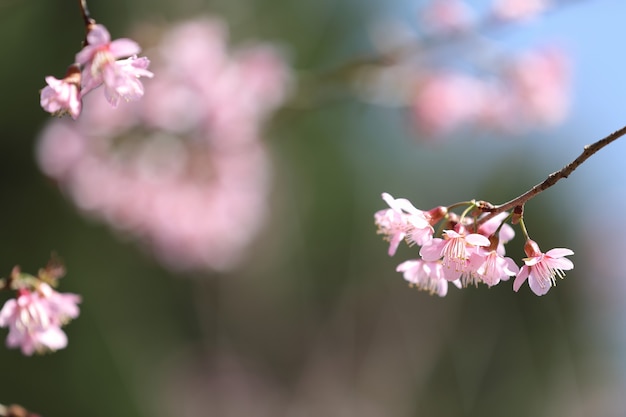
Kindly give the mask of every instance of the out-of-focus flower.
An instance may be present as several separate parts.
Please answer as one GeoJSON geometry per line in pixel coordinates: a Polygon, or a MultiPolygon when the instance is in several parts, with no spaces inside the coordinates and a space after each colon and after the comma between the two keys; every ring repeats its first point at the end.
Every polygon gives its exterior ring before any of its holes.
{"type": "Polygon", "coordinates": [[[48,85],[42,89],[40,97],[40,103],[42,108],[46,111],[53,114],[61,115],[65,113],[69,113],[73,119],[77,118],[81,111],[82,104],[79,96],[80,82],[80,72],[71,74],[62,80],[60,80],[48,75],[45,79],[48,85]]]}
{"type": "Polygon", "coordinates": [[[548,0],[533,0],[529,1],[507,0],[498,1],[493,9],[476,18],[466,2],[459,0],[431,0],[426,2],[420,14],[421,22],[419,29],[407,34],[404,29],[401,43],[395,42],[381,31],[376,32],[375,43],[379,48],[380,58],[366,61],[355,72],[353,87],[366,99],[378,104],[407,108],[411,124],[421,139],[439,139],[460,131],[483,131],[511,135],[525,133],[532,128],[546,128],[562,122],[568,110],[570,81],[568,64],[565,52],[559,48],[542,46],[526,52],[492,52],[501,48],[490,48],[488,32],[513,20],[528,18],[544,11],[548,4],[548,0]],[[478,36],[482,42],[463,42],[478,36]]]}
{"type": "Polygon", "coordinates": [[[549,126],[561,122],[565,117],[569,108],[569,67],[565,54],[559,49],[552,47],[525,53],[509,61],[497,77],[482,78],[459,72],[444,71],[423,75],[416,84],[416,91],[412,104],[412,113],[416,128],[428,137],[442,136],[466,127],[470,127],[515,133],[526,129],[530,126],[549,126]]]}
{"type": "Polygon", "coordinates": [[[24,355],[31,355],[36,352],[41,353],[49,350],[53,351],[67,347],[67,337],[60,327],[79,315],[78,303],[80,303],[80,297],[74,294],[66,293],[58,293],[45,283],[40,283],[36,291],[31,291],[24,289],[20,290],[16,299],[9,299],[4,305],[0,313],[0,327],[9,327],[9,332],[6,343],[8,347],[19,347],[24,355]]]}
{"type": "Polygon", "coordinates": [[[416,85],[416,91],[412,104],[412,114],[418,130],[430,137],[447,134],[463,126],[473,123],[478,117],[482,108],[486,105],[484,84],[480,80],[465,74],[440,71],[420,77],[416,85]]]}
{"type": "MultiPolygon", "coordinates": [[[[289,91],[290,71],[279,51],[268,45],[252,45],[232,53],[228,51],[226,27],[219,19],[200,19],[180,24],[170,29],[157,44],[153,66],[159,77],[145,81],[145,96],[143,100],[120,104],[120,108],[114,110],[99,94],[85,97],[85,110],[76,124],[60,120],[52,121],[41,134],[38,151],[39,164],[45,173],[55,179],[81,210],[108,223],[115,229],[138,239],[166,266],[179,270],[226,270],[235,266],[242,257],[244,250],[262,226],[269,200],[270,160],[261,138],[264,122],[285,99],[289,91]]],[[[92,79],[103,76],[109,102],[136,95],[143,91],[135,75],[147,69],[145,57],[114,61],[113,78],[120,75],[120,67],[128,82],[106,84],[107,71],[99,72],[92,79]]],[[[80,59],[98,66],[100,49],[94,46],[80,59]]],[[[109,38],[101,33],[97,44],[110,55],[109,38]]],[[[125,54],[133,49],[133,44],[125,43],[120,48],[125,54]]]]}
{"type": "Polygon", "coordinates": [[[524,20],[533,18],[545,11],[548,7],[550,2],[547,0],[496,0],[492,7],[492,15],[496,18],[502,20],[524,20]]]}
{"type": "Polygon", "coordinates": [[[519,124],[525,123],[549,126],[563,121],[569,109],[570,98],[569,94],[570,76],[570,66],[566,54],[560,49],[556,47],[547,47],[542,49],[526,52],[510,62],[503,76],[506,88],[505,95],[514,99],[511,111],[516,113],[516,119],[511,118],[513,123],[517,120],[519,124]]]}
{"type": "Polygon", "coordinates": [[[562,279],[565,275],[563,271],[571,270],[574,266],[571,260],[565,258],[565,256],[573,255],[573,251],[566,248],[556,248],[543,253],[535,241],[528,239],[524,247],[525,252],[528,257],[523,260],[525,264],[518,273],[513,286],[514,290],[518,291],[522,284],[528,279],[529,285],[532,291],[537,295],[543,295],[547,293],[551,286],[555,286],[557,277],[562,279]]]}
{"type": "Polygon", "coordinates": [[[420,13],[420,20],[423,26],[434,35],[439,34],[445,34],[465,31],[471,28],[474,24],[475,16],[473,11],[468,4],[460,0],[432,0],[420,13]]]}

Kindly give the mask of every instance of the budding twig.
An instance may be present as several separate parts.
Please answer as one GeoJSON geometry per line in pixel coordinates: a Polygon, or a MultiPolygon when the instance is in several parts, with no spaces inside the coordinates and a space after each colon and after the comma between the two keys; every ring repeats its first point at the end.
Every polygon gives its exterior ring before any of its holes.
{"type": "Polygon", "coordinates": [[[561,179],[567,177],[590,157],[603,148],[626,134],[626,125],[620,129],[614,132],[602,139],[592,144],[585,146],[583,151],[578,157],[558,171],[552,173],[542,182],[538,184],[519,196],[505,203],[491,207],[482,207],[481,211],[491,213],[479,221],[482,223],[502,212],[517,208],[522,208],[526,202],[538,194],[548,189],[561,179]]]}

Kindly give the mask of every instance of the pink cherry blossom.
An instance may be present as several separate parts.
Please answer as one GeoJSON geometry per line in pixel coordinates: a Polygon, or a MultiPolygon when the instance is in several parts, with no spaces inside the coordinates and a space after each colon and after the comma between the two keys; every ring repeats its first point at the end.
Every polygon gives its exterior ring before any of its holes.
{"type": "Polygon", "coordinates": [[[387,193],[383,193],[382,198],[389,205],[389,209],[381,210],[375,213],[375,222],[378,227],[378,234],[382,234],[390,243],[388,252],[389,256],[393,256],[396,252],[400,242],[406,238],[409,237],[411,243],[415,243],[419,245],[423,244],[432,238],[434,230],[431,225],[424,212],[414,207],[409,200],[401,198],[397,200],[387,193]]]}
{"type": "Polygon", "coordinates": [[[144,88],[139,78],[142,77],[152,78],[154,74],[146,69],[149,65],[149,60],[144,57],[140,58],[134,57],[116,61],[113,65],[103,67],[103,79],[105,87],[105,96],[111,105],[117,106],[121,98],[127,101],[136,100],[140,99],[144,94],[144,88]]]}
{"type": "Polygon", "coordinates": [[[436,294],[443,298],[447,294],[448,286],[448,280],[445,279],[442,266],[440,262],[429,262],[419,259],[414,260],[409,260],[402,263],[397,266],[396,271],[403,273],[403,278],[413,286],[420,290],[427,291],[431,294],[436,294]]]}
{"type": "Polygon", "coordinates": [[[505,254],[505,244],[512,240],[515,236],[515,230],[507,223],[503,223],[510,213],[504,212],[497,215],[480,225],[477,232],[487,237],[490,237],[498,231],[497,241],[498,239],[497,253],[502,256],[505,254]]]}
{"type": "Polygon", "coordinates": [[[79,95],[79,84],[68,78],[60,80],[48,75],[45,79],[48,85],[41,90],[40,105],[46,111],[55,114],[69,113],[73,119],[77,118],[81,111],[81,103],[79,95]]]}
{"type": "Polygon", "coordinates": [[[535,294],[540,296],[546,294],[552,286],[556,286],[556,278],[564,278],[564,271],[573,269],[574,266],[571,260],[564,258],[575,253],[571,250],[566,248],[558,248],[552,249],[543,254],[535,241],[528,239],[524,248],[527,256],[524,260],[525,265],[522,266],[513,284],[513,289],[517,292],[523,283],[528,279],[529,285],[531,289],[535,294]]]}
{"type": "Polygon", "coordinates": [[[83,72],[83,85],[81,93],[81,98],[104,82],[106,89],[106,97],[113,106],[117,105],[120,97],[129,100],[135,100],[143,96],[143,87],[138,77],[152,77],[152,73],[146,69],[150,61],[144,58],[136,58],[136,54],[140,52],[140,47],[135,41],[125,38],[111,41],[109,31],[102,25],[97,24],[92,26],[87,36],[87,44],[76,56],[76,62],[84,67],[83,72]],[[118,61],[118,59],[132,57],[124,61],[118,61]]]}
{"type": "Polygon", "coordinates": [[[476,282],[482,282],[486,284],[490,287],[495,285],[504,280],[508,280],[510,276],[514,276],[518,273],[519,268],[511,258],[505,257],[499,254],[496,250],[488,251],[481,249],[470,255],[469,264],[469,268],[476,282]]]}
{"type": "Polygon", "coordinates": [[[265,122],[285,100],[289,91],[291,72],[279,50],[266,44],[248,44],[245,49],[230,51],[225,23],[214,17],[183,22],[163,31],[163,37],[154,41],[156,58],[153,65],[160,76],[145,81],[145,95],[142,100],[132,100],[144,94],[144,89],[138,78],[151,77],[147,72],[148,59],[134,56],[138,49],[132,41],[123,43],[112,42],[103,28],[95,28],[90,32],[89,45],[77,58],[96,73],[90,80],[104,82],[105,95],[91,94],[84,97],[84,111],[77,123],[52,119],[40,134],[37,156],[41,169],[52,178],[85,215],[103,221],[116,231],[137,241],[162,264],[177,271],[229,270],[237,266],[267,217],[271,184],[271,163],[269,151],[263,140],[265,122]],[[118,59],[130,53],[130,59],[118,59]],[[120,109],[111,107],[119,101],[120,109]]]}
{"type": "Polygon", "coordinates": [[[9,332],[6,343],[8,347],[19,347],[24,355],[31,355],[36,352],[61,349],[67,347],[67,337],[60,327],[71,319],[76,318],[80,312],[77,306],[80,301],[80,296],[73,294],[62,294],[55,291],[45,283],[41,283],[37,291],[20,290],[18,297],[7,301],[0,312],[0,327],[9,327],[9,332]]]}
{"type": "Polygon", "coordinates": [[[444,239],[435,238],[425,244],[420,251],[420,256],[426,261],[435,261],[441,258],[443,263],[445,276],[449,281],[453,281],[471,272],[468,268],[468,262],[472,253],[474,253],[477,247],[489,246],[490,242],[488,238],[482,235],[474,233],[470,234],[464,234],[451,230],[443,230],[444,239]]]}

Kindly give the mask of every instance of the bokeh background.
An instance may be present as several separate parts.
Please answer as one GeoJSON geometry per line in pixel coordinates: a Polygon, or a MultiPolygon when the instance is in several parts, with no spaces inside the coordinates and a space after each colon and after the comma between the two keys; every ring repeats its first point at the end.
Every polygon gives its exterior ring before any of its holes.
{"type": "MultiPolygon", "coordinates": [[[[626,243],[622,216],[625,210],[623,159],[626,144],[618,142],[596,155],[570,177],[526,206],[526,223],[533,238],[545,249],[564,246],[574,250],[575,269],[545,297],[535,297],[526,286],[514,294],[510,284],[451,291],[442,299],[409,288],[394,267],[412,255],[408,248],[389,259],[386,245],[375,232],[372,213],[384,207],[380,192],[407,197],[420,209],[475,198],[499,203],[518,195],[578,155],[583,147],[626,124],[623,45],[625,4],[617,0],[566,1],[542,17],[488,34],[501,48],[514,50],[554,39],[567,51],[573,69],[570,116],[558,127],[531,130],[521,135],[459,131],[444,140],[425,142],[412,127],[406,110],[371,104],[339,85],[330,99],[281,110],[264,132],[274,167],[270,216],[242,263],[231,272],[179,273],[168,271],[132,241],[81,215],[54,183],[41,174],[34,157],[38,133],[50,117],[39,108],[38,95],[47,74],[61,75],[78,49],[84,34],[76,2],[0,0],[0,90],[0,184],[4,198],[0,210],[0,269],[7,275],[15,264],[32,273],[44,265],[53,249],[64,259],[69,271],[60,290],[82,294],[81,316],[66,328],[70,342],[65,351],[25,358],[19,352],[0,348],[1,403],[19,403],[46,416],[530,416],[623,416],[626,409],[626,336],[622,258],[626,243]]],[[[256,0],[240,1],[93,1],[88,2],[94,18],[108,26],[114,37],[131,36],[144,24],[161,25],[201,15],[218,16],[229,24],[232,43],[258,38],[284,46],[297,75],[311,76],[373,52],[372,27],[382,20],[395,19],[411,25],[420,2],[347,0],[319,1],[256,0]]],[[[519,240],[507,250],[517,260],[523,256],[519,240]]]]}

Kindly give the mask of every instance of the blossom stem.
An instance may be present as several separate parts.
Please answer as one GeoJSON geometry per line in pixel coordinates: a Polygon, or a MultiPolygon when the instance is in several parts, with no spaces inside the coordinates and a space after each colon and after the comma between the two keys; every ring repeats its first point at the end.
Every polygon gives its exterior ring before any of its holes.
{"type": "Polygon", "coordinates": [[[585,146],[582,153],[572,161],[561,169],[551,174],[542,182],[538,184],[519,196],[505,203],[491,207],[481,207],[481,210],[490,214],[481,219],[479,223],[483,223],[499,213],[513,209],[522,210],[525,203],[532,198],[556,184],[561,179],[567,177],[590,157],[603,148],[626,134],[626,126],[625,126],[592,144],[585,146]]]}
{"type": "Polygon", "coordinates": [[[86,0],[79,0],[79,6],[84,23],[88,31],[88,29],[91,25],[95,24],[95,19],[91,18],[87,5],[86,0]]]}
{"type": "Polygon", "coordinates": [[[523,217],[519,219],[519,224],[522,230],[522,232],[526,240],[529,240],[530,238],[527,231],[523,218],[523,217]]]}

